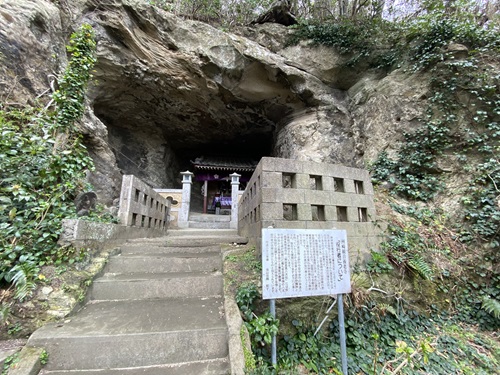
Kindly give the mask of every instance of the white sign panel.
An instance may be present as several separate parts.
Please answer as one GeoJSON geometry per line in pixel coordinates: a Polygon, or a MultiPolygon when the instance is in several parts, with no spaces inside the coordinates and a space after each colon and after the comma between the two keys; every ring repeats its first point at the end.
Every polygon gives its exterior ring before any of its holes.
{"type": "Polygon", "coordinates": [[[349,262],[346,230],[309,230],[287,229],[270,229],[262,229],[262,279],[263,299],[272,299],[294,297],[329,295],[351,293],[349,262]]]}

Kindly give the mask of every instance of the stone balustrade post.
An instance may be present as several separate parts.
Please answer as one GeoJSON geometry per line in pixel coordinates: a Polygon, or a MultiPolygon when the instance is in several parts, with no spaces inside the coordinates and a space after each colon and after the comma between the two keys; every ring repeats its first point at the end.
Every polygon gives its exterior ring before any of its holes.
{"type": "Polygon", "coordinates": [[[231,188],[232,186],[231,195],[231,214],[230,229],[238,229],[238,199],[239,183],[240,185],[239,179],[241,175],[235,172],[230,175],[231,179],[231,188]]]}
{"type": "Polygon", "coordinates": [[[184,171],[186,172],[181,172],[182,178],[182,200],[179,214],[178,219],[178,228],[188,228],[189,224],[188,223],[189,219],[190,205],[191,192],[192,182],[193,173],[189,171],[184,171]]]}

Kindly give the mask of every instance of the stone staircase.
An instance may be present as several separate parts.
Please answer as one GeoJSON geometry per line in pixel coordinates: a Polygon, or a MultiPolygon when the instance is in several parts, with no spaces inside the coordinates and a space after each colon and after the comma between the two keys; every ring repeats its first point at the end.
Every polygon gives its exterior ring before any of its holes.
{"type": "Polygon", "coordinates": [[[232,230],[214,230],[188,229],[169,232],[168,236],[156,239],[132,240],[121,246],[121,253],[111,258],[102,275],[94,281],[85,307],[63,323],[46,325],[34,333],[29,340],[28,346],[44,347],[49,355],[49,361],[40,374],[54,375],[65,374],[99,375],[115,374],[175,375],[184,374],[215,375],[231,373],[228,357],[228,331],[225,319],[223,292],[222,261],[220,243],[235,242],[246,242],[232,230]]]}
{"type": "Polygon", "coordinates": [[[214,214],[190,213],[189,220],[189,228],[196,229],[229,229],[231,216],[226,214],[215,215],[214,214]]]}

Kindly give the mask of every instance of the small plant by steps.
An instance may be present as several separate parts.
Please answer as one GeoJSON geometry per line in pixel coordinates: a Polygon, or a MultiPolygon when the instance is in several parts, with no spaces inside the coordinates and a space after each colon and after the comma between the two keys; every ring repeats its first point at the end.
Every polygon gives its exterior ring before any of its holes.
{"type": "Polygon", "coordinates": [[[250,335],[252,347],[255,355],[259,361],[264,356],[268,356],[269,350],[269,346],[271,343],[272,337],[278,333],[279,321],[268,312],[263,313],[258,316],[255,312],[256,304],[257,300],[261,297],[256,284],[250,283],[246,283],[238,287],[235,298],[239,308],[243,315],[244,321],[250,335]]]}

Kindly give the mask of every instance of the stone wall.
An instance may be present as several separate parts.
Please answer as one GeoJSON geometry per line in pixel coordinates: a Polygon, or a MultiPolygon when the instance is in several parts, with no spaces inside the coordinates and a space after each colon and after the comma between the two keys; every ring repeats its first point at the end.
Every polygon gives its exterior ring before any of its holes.
{"type": "Polygon", "coordinates": [[[261,240],[261,229],[269,227],[295,229],[346,229],[351,255],[368,254],[370,249],[379,246],[378,231],[374,224],[376,215],[373,199],[373,189],[369,174],[366,170],[336,165],[266,157],[261,160],[254,173],[240,202],[239,215],[239,234],[246,237],[259,248],[261,240]]]}

